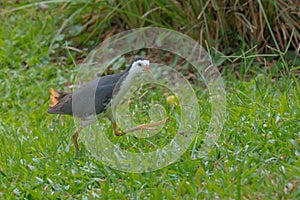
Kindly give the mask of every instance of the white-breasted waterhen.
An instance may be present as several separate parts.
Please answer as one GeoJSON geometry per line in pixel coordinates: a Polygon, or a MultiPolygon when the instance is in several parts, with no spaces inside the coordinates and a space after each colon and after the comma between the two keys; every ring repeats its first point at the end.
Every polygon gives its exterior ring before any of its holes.
{"type": "MultiPolygon", "coordinates": [[[[81,120],[81,126],[73,135],[73,141],[77,152],[79,150],[77,141],[79,132],[89,123],[86,123],[87,118],[91,115],[104,113],[106,117],[108,117],[112,123],[114,130],[115,135],[120,135],[127,132],[123,132],[119,131],[115,120],[113,119],[110,107],[111,106],[111,102],[113,99],[114,104],[118,104],[121,100],[123,95],[127,92],[135,78],[138,74],[145,71],[150,73],[150,61],[146,58],[140,57],[136,57],[135,59],[127,69],[122,72],[118,74],[109,75],[101,77],[92,81],[88,83],[82,87],[76,90],[72,93],[68,93],[60,92],[58,94],[52,89],[50,89],[51,97],[53,104],[49,107],[48,113],[53,114],[60,114],[73,115],[81,120]],[[92,107],[86,103],[91,96],[94,97],[94,103],[93,107],[92,107]],[[72,97],[73,99],[76,94],[76,108],[74,108],[74,102],[72,102],[72,97]],[[90,88],[94,87],[94,91],[90,88]],[[92,90],[94,94],[90,94],[92,90]]],[[[143,124],[136,127],[132,129],[132,131],[150,126],[156,126],[164,123],[165,121],[160,122],[155,122],[151,124],[143,124]]]]}

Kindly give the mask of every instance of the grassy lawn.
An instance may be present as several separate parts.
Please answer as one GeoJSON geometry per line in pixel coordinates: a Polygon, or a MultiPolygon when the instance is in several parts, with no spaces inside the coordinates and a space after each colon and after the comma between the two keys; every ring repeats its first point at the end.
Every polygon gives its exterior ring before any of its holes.
{"type": "MultiPolygon", "coordinates": [[[[176,162],[162,169],[148,173],[128,173],[119,171],[106,166],[94,158],[85,148],[83,141],[79,139],[80,152],[76,154],[71,137],[76,128],[72,117],[48,115],[47,111],[49,106],[49,87],[65,89],[74,82],[78,68],[73,64],[73,56],[78,61],[93,47],[98,43],[97,39],[92,39],[81,49],[86,49],[80,56],[64,48],[63,34],[55,38],[64,20],[63,15],[53,16],[50,9],[30,7],[3,16],[0,23],[0,199],[91,199],[95,198],[122,199],[299,199],[300,195],[300,92],[299,77],[295,76],[292,69],[281,67],[291,65],[285,59],[275,60],[272,70],[255,66],[252,56],[243,58],[240,76],[238,76],[228,69],[221,72],[226,85],[227,101],[227,115],[223,130],[215,148],[205,157],[198,157],[197,153],[201,147],[201,141],[195,141],[184,155],[176,162]]],[[[199,105],[207,105],[200,108],[200,113],[204,120],[201,124],[199,134],[206,133],[210,116],[209,99],[194,85],[199,100],[199,105]]],[[[72,40],[72,34],[77,31],[76,28],[68,30],[68,45],[75,45],[78,40],[72,40]]],[[[124,138],[120,142],[131,142],[124,138]]],[[[81,40],[89,39],[86,35],[81,40]]],[[[54,11],[55,15],[62,11],[54,11]]]]}

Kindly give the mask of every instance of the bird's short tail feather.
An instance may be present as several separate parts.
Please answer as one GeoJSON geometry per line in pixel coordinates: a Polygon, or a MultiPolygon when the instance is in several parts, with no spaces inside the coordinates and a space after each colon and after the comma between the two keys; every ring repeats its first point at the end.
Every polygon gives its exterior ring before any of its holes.
{"type": "Polygon", "coordinates": [[[58,103],[59,99],[59,94],[52,88],[49,89],[50,93],[50,108],[52,108],[58,103]]]}
{"type": "Polygon", "coordinates": [[[66,113],[61,107],[61,104],[59,104],[61,99],[67,95],[69,93],[61,92],[57,92],[52,88],[49,89],[50,93],[50,108],[48,109],[48,113],[51,114],[68,114],[70,113],[66,113]]]}

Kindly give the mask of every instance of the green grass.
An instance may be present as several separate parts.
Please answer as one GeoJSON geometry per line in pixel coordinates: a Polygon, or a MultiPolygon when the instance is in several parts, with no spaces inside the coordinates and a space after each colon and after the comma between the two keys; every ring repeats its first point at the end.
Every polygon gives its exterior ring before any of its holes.
{"type": "MultiPolygon", "coordinates": [[[[235,69],[227,69],[223,71],[223,77],[226,84],[228,113],[223,131],[216,147],[203,158],[199,158],[197,153],[201,148],[201,141],[196,141],[178,161],[160,170],[149,173],[125,173],[106,166],[98,161],[85,150],[84,142],[79,140],[81,152],[76,155],[71,137],[76,127],[72,118],[63,116],[55,116],[47,114],[50,87],[67,89],[67,85],[73,83],[78,69],[72,63],[71,56],[80,57],[73,52],[69,56],[62,43],[53,44],[53,39],[61,26],[59,22],[63,16],[51,17],[51,10],[42,11],[31,7],[5,16],[0,23],[0,188],[0,199],[55,199],[109,198],[114,199],[216,199],[298,199],[300,195],[300,94],[299,79],[291,73],[292,69],[280,71],[290,63],[280,58],[272,69],[258,67],[253,58],[241,52],[241,79],[237,79],[233,73],[235,69]],[[54,56],[48,53],[50,44],[57,47],[54,56]]],[[[200,124],[200,133],[207,132],[210,113],[210,105],[207,97],[199,88],[195,88],[199,97],[200,113],[203,119],[200,124]]],[[[127,136],[119,139],[111,135],[116,142],[121,141],[128,145],[127,136]]],[[[72,40],[67,41],[72,45],[72,40]]],[[[80,39],[86,39],[86,35],[80,39]]]]}

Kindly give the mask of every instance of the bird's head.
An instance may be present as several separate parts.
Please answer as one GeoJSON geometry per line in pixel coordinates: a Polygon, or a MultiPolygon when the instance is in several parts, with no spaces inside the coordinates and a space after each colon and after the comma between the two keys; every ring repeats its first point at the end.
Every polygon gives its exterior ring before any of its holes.
{"type": "Polygon", "coordinates": [[[141,57],[136,57],[134,61],[132,63],[129,70],[135,73],[137,73],[144,72],[144,71],[149,73],[150,71],[150,63],[149,59],[141,57]]]}

